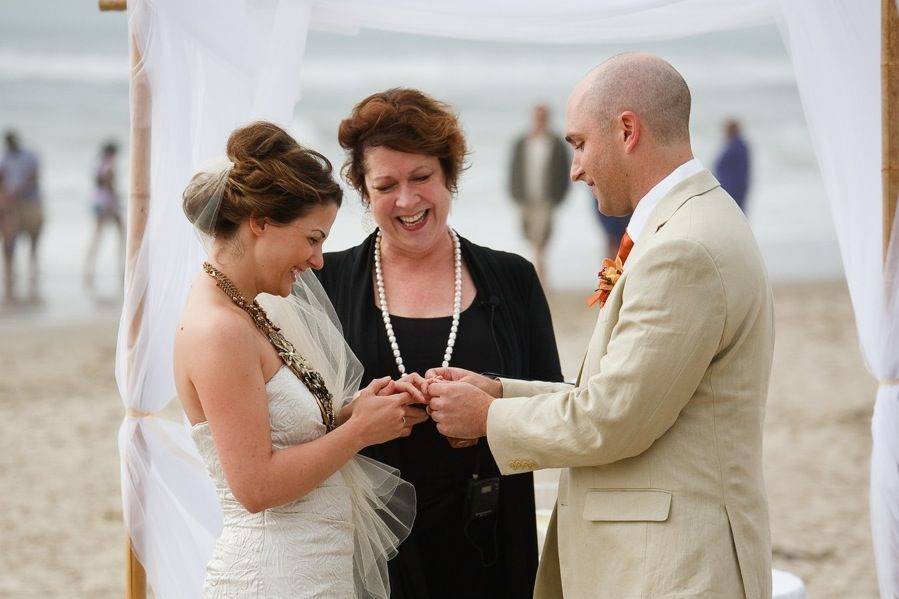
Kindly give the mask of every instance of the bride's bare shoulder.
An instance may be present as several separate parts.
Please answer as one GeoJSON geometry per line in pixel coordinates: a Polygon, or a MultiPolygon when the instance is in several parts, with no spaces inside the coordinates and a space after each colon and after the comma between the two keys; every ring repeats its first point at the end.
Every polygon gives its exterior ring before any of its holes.
{"type": "Polygon", "coordinates": [[[255,329],[247,314],[225,298],[220,297],[206,289],[199,289],[195,286],[191,291],[176,332],[175,345],[176,352],[188,352],[201,351],[214,354],[227,355],[244,354],[248,349],[257,347],[255,329]]]}
{"type": "Polygon", "coordinates": [[[245,381],[262,380],[260,345],[253,325],[246,313],[233,304],[223,302],[214,292],[205,293],[192,289],[175,334],[174,345],[174,376],[179,398],[190,421],[199,423],[208,419],[201,396],[207,397],[204,401],[228,400],[228,391],[243,392],[239,385],[245,381]]]}

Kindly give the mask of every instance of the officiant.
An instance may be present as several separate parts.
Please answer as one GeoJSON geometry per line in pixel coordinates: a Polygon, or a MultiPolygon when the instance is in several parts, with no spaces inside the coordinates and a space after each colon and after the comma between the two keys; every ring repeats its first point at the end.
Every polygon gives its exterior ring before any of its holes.
{"type": "MultiPolygon", "coordinates": [[[[562,377],[549,308],[533,266],[520,256],[476,245],[456,233],[447,223],[466,155],[466,142],[457,118],[447,105],[414,89],[392,89],[366,97],[339,126],[339,141],[347,154],[343,176],[358,191],[378,228],[359,245],[344,251],[325,254],[325,267],[318,273],[342,323],[348,343],[366,368],[362,384],[381,376],[416,378],[434,366],[449,365],[516,378],[562,381],[562,377]]],[[[388,567],[393,598],[422,599],[445,597],[531,597],[538,563],[533,479],[531,474],[501,476],[485,440],[458,444],[441,435],[423,409],[414,418],[410,436],[370,448],[367,455],[396,467],[417,490],[417,518],[412,532],[388,567]]]]}

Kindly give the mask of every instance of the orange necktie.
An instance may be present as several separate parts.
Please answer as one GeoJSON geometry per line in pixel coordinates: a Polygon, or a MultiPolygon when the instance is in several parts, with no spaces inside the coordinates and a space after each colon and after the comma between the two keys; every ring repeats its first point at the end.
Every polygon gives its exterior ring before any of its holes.
{"type": "Polygon", "coordinates": [[[633,247],[634,243],[626,230],[622,237],[615,260],[607,259],[603,261],[603,267],[598,274],[599,279],[598,288],[587,300],[588,308],[599,302],[601,307],[604,305],[610,293],[612,288],[620,276],[624,265],[633,247]]]}
{"type": "Polygon", "coordinates": [[[621,259],[623,265],[626,261],[628,256],[634,245],[634,243],[627,231],[625,231],[618,249],[617,257],[621,259]]]}

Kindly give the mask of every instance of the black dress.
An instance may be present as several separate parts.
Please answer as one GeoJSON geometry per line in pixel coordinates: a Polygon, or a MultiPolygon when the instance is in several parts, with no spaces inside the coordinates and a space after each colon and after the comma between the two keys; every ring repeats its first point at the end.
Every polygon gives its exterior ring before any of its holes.
{"type": "MultiPolygon", "coordinates": [[[[365,449],[365,454],[399,469],[402,477],[416,487],[418,512],[412,532],[389,565],[391,597],[407,599],[532,597],[537,565],[535,511],[532,474],[500,476],[485,438],[472,448],[453,449],[431,420],[415,426],[410,437],[365,449]],[[470,521],[466,509],[467,490],[475,474],[480,479],[500,477],[499,504],[495,515],[470,521]]],[[[558,381],[562,379],[548,306],[532,265],[520,257],[471,244],[462,239],[463,257],[477,289],[475,301],[462,312],[451,365],[475,371],[497,372],[515,378],[558,381]]],[[[365,367],[362,385],[382,376],[399,377],[372,289],[373,236],[355,248],[325,255],[325,268],[318,274],[341,320],[347,341],[365,367]]],[[[442,362],[451,322],[451,317],[418,319],[390,317],[407,372],[423,373],[442,362]]]]}

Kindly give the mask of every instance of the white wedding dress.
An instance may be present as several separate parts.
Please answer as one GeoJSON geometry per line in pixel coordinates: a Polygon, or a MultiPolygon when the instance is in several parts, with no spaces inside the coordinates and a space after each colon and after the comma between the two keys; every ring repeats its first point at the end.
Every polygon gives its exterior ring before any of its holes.
{"type": "MultiPolygon", "coordinates": [[[[235,498],[228,485],[216,451],[208,423],[195,424],[190,431],[214,481],[223,512],[223,530],[207,568],[203,596],[210,598],[258,598],[270,599],[323,597],[339,599],[357,597],[354,588],[354,539],[353,492],[345,481],[343,471],[338,471],[305,496],[291,503],[254,514],[247,511],[235,498]]],[[[287,366],[282,366],[266,385],[269,406],[272,446],[279,449],[308,442],[324,435],[326,431],[318,405],[309,391],[287,366]]]]}
{"type": "MultiPolygon", "coordinates": [[[[299,598],[358,599],[390,599],[388,561],[397,554],[398,548],[411,530],[416,510],[415,487],[400,478],[399,470],[357,454],[307,495],[287,504],[252,514],[236,500],[228,484],[207,422],[191,426],[191,435],[207,469],[221,504],[223,528],[205,572],[204,596],[208,598],[273,599],[299,598]]],[[[297,277],[290,297],[284,298],[262,294],[256,298],[297,355],[302,356],[320,376],[331,395],[334,414],[338,412],[358,391],[364,370],[345,341],[338,318],[323,288],[310,270],[297,277]]],[[[310,442],[327,434],[319,403],[294,372],[295,365],[283,365],[266,384],[272,447],[275,451],[310,442]]]]}

